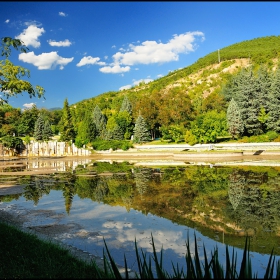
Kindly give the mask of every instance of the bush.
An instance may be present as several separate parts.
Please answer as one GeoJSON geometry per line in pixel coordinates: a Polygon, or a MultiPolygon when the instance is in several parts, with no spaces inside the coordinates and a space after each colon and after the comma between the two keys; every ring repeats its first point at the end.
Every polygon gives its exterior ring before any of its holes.
{"type": "Polygon", "coordinates": [[[193,145],[197,143],[198,143],[196,136],[192,134],[192,132],[188,130],[185,135],[185,142],[189,144],[189,145],[193,145]]]}
{"type": "Polygon", "coordinates": [[[125,140],[97,140],[93,142],[92,141],[92,145],[93,149],[99,151],[104,150],[108,150],[110,149],[115,150],[119,149],[126,150],[133,147],[133,145],[131,141],[125,140]]]}

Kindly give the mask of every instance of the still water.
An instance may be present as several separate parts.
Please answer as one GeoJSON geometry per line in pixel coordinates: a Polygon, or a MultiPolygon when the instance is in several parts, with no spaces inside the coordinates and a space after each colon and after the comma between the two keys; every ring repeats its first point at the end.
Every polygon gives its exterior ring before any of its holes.
{"type": "Polygon", "coordinates": [[[229,244],[230,254],[233,248],[237,254],[237,259],[241,261],[246,235],[250,235],[250,248],[252,260],[253,272],[258,272],[259,277],[263,277],[272,247],[278,259],[280,253],[280,167],[264,166],[206,166],[200,165],[143,167],[125,162],[96,162],[88,160],[65,169],[63,173],[31,176],[7,176],[4,171],[0,177],[0,185],[16,185],[20,191],[6,195],[0,194],[0,208],[24,218],[25,226],[46,234],[54,238],[94,255],[103,256],[104,238],[113,257],[119,265],[124,266],[124,253],[130,269],[137,271],[137,267],[134,241],[148,255],[152,253],[151,238],[152,234],[157,252],[163,249],[164,268],[172,273],[172,262],[185,269],[186,242],[189,238],[192,251],[194,253],[194,236],[196,236],[201,260],[204,260],[203,245],[209,257],[216,246],[221,260],[225,264],[225,247],[229,244]]]}

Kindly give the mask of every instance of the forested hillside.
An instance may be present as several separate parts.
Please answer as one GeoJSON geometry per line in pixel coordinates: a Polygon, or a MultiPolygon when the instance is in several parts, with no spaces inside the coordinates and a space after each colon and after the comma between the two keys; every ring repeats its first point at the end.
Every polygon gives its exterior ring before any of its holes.
{"type": "MultiPolygon", "coordinates": [[[[280,54],[280,36],[271,36],[241,42],[224,48],[209,54],[186,68],[171,72],[166,76],[153,81],[147,84],[143,83],[130,89],[114,92],[107,92],[100,95],[68,106],[67,99],[62,110],[55,110],[44,114],[43,118],[48,118],[54,134],[58,132],[67,140],[74,140],[78,146],[96,142],[96,140],[129,140],[133,137],[134,142],[143,142],[157,138],[177,142],[184,141],[191,144],[199,143],[216,142],[222,139],[243,139],[247,137],[254,137],[258,141],[266,141],[279,140],[280,126],[280,72],[278,63],[280,54]],[[66,137],[66,130],[72,131],[70,137],[66,137]]],[[[7,115],[7,107],[3,107],[0,112],[1,118],[1,136],[14,133],[18,136],[34,136],[35,123],[26,123],[29,118],[26,111],[34,112],[35,108],[21,112],[11,108],[7,115]],[[11,124],[10,118],[17,113],[18,125],[11,130],[7,125],[11,124]]]]}

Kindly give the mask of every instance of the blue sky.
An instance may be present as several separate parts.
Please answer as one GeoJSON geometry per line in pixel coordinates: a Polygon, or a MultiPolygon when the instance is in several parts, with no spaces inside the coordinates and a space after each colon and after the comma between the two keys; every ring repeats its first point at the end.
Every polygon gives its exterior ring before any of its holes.
{"type": "Polygon", "coordinates": [[[36,98],[30,99],[26,92],[22,96],[10,98],[9,103],[14,107],[29,108],[34,102],[38,108],[63,107],[63,103],[66,97],[70,105],[109,91],[116,91],[136,85],[141,81],[149,82],[167,74],[171,71],[188,66],[195,62],[201,57],[235,43],[260,37],[275,35],[280,35],[280,2],[96,2],[1,2],[0,17],[0,38],[8,36],[21,39],[30,50],[26,55],[13,51],[10,59],[14,64],[22,66],[30,70],[31,76],[28,80],[34,85],[40,85],[46,89],[45,100],[36,98]]]}

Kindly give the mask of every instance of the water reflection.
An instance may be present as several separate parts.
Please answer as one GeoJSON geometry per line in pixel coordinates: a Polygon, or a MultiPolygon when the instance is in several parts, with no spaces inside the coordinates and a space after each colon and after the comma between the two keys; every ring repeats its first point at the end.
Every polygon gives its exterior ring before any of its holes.
{"type": "MultiPolygon", "coordinates": [[[[186,251],[185,242],[188,235],[193,238],[192,232],[197,234],[199,247],[206,245],[208,254],[218,244],[221,249],[225,249],[224,243],[243,249],[245,235],[251,236],[251,250],[255,252],[256,259],[254,260],[256,268],[261,269],[261,264],[267,264],[268,257],[273,247],[276,254],[280,255],[279,245],[280,223],[279,217],[280,211],[279,201],[280,197],[280,173],[279,167],[218,167],[200,166],[144,168],[127,163],[90,162],[89,164],[77,165],[74,173],[56,174],[45,176],[33,176],[17,178],[17,184],[25,185],[23,194],[0,196],[1,208],[14,205],[22,207],[16,211],[24,211],[33,207],[50,211],[55,211],[65,216],[58,221],[72,227],[72,232],[64,232],[56,237],[98,255],[102,256],[103,242],[103,236],[112,251],[112,256],[117,256],[121,264],[124,251],[129,259],[129,265],[136,269],[134,247],[134,242],[136,237],[139,246],[149,252],[153,251],[150,245],[152,232],[157,250],[163,246],[165,253],[165,259],[171,270],[171,259],[183,264],[186,251]]],[[[30,221],[31,225],[36,227],[36,220],[30,221]]],[[[5,183],[5,175],[0,179],[5,183]]],[[[58,223],[55,219],[52,224],[58,223]]]]}

